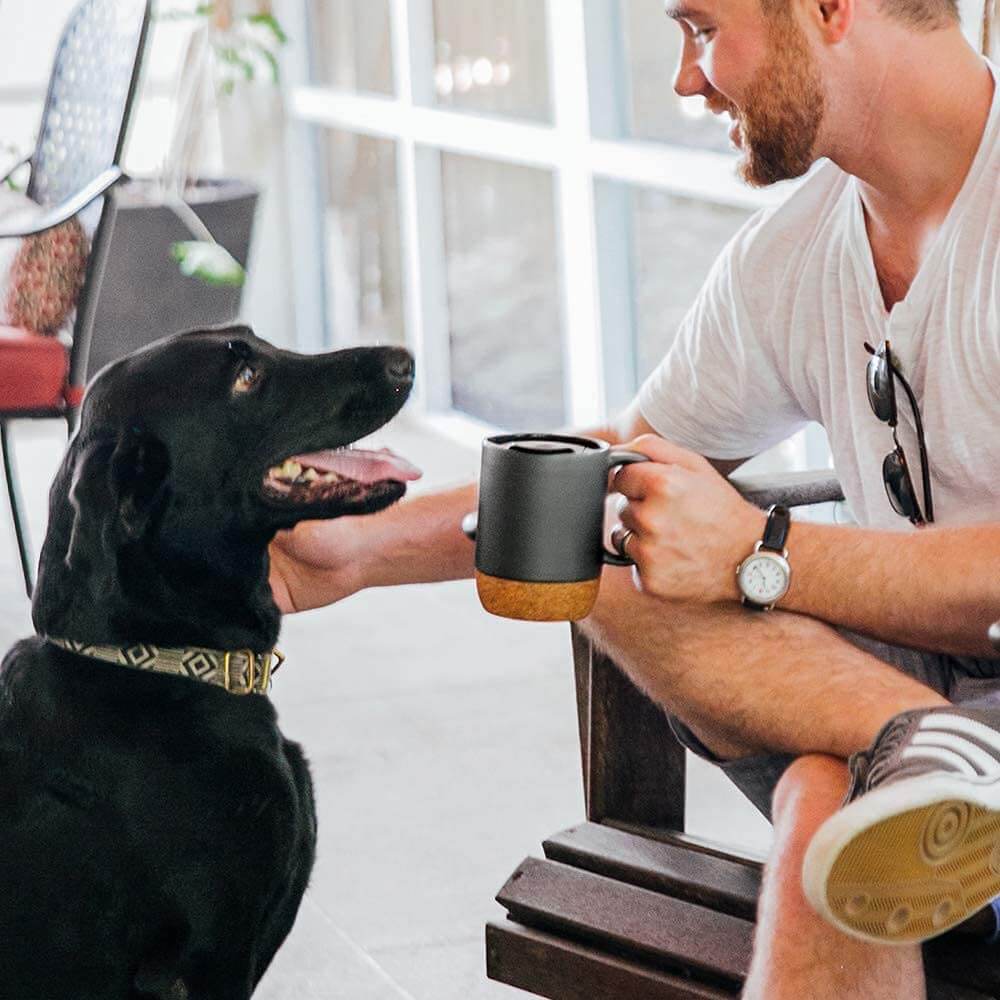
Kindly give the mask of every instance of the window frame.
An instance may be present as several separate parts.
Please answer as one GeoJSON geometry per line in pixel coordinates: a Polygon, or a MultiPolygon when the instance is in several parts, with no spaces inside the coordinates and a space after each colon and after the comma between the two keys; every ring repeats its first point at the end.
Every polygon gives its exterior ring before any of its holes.
{"type": "MultiPolygon", "coordinates": [[[[608,128],[593,129],[592,116],[606,126],[628,82],[621,51],[608,33],[616,19],[617,0],[546,0],[547,48],[553,116],[551,125],[435,106],[432,90],[434,49],[432,0],[388,0],[395,96],[332,89],[301,79],[289,92],[289,114],[298,125],[339,129],[389,139],[396,145],[406,342],[417,358],[416,406],[422,415],[477,443],[486,424],[452,410],[448,312],[440,160],[443,151],[550,171],[554,184],[567,424],[579,427],[599,425],[635,391],[632,309],[626,307],[632,278],[620,252],[628,224],[619,208],[599,205],[594,184],[602,179],[657,189],[710,202],[755,208],[782,200],[787,191],[756,191],[743,185],[734,174],[735,156],[630,139],[607,139],[608,128]],[[601,80],[601,100],[591,107],[591,82],[601,80]]],[[[301,28],[308,29],[307,4],[303,3],[301,28]]]]}

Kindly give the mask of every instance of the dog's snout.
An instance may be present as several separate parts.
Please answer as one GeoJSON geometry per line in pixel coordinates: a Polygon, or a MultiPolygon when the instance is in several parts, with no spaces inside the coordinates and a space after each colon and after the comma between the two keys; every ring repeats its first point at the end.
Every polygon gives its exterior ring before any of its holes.
{"type": "Polygon", "coordinates": [[[395,349],[386,359],[385,370],[390,382],[409,385],[414,381],[414,359],[406,349],[395,349]]]}

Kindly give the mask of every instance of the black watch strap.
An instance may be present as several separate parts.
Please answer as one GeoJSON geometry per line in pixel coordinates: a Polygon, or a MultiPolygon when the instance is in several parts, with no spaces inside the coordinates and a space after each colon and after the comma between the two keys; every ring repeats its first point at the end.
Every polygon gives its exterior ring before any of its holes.
{"type": "Polygon", "coordinates": [[[785,550],[788,533],[791,521],[790,511],[787,507],[780,505],[773,505],[769,510],[761,544],[761,548],[781,552],[785,550]]]}

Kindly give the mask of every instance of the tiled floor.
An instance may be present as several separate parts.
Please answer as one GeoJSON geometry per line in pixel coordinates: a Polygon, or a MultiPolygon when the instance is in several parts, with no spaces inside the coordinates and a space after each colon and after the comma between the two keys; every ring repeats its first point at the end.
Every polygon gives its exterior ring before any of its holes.
{"type": "MultiPolygon", "coordinates": [[[[459,583],[366,592],[332,607],[287,619],[281,643],[289,659],[272,692],[285,734],[303,743],[312,765],[320,818],[319,856],[314,876],[294,929],[256,995],[263,1000],[469,1000],[523,995],[484,979],[483,923],[503,916],[492,896],[522,857],[539,851],[542,837],[582,819],[583,807],[567,627],[512,623],[481,612],[470,583],[459,583]]],[[[722,830],[749,848],[766,849],[768,827],[716,772],[694,762],[690,829],[718,838],[722,830]]],[[[459,481],[475,473],[479,456],[401,419],[381,439],[426,469],[422,489],[459,481]]],[[[16,435],[36,546],[44,527],[44,499],[63,444],[57,430],[18,424],[16,435]]],[[[0,647],[29,630],[28,604],[20,591],[11,530],[0,526],[0,647]]]]}

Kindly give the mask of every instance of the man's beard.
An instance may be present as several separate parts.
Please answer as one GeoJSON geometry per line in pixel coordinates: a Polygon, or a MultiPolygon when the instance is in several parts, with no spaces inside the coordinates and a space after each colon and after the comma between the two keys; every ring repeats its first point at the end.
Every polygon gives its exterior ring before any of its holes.
{"type": "Polygon", "coordinates": [[[824,94],[813,59],[801,30],[783,13],[775,17],[771,43],[771,58],[757,75],[741,99],[742,110],[730,103],[728,111],[740,128],[743,152],[737,172],[750,186],[761,187],[803,175],[815,161],[814,151],[825,108],[824,94]]]}

